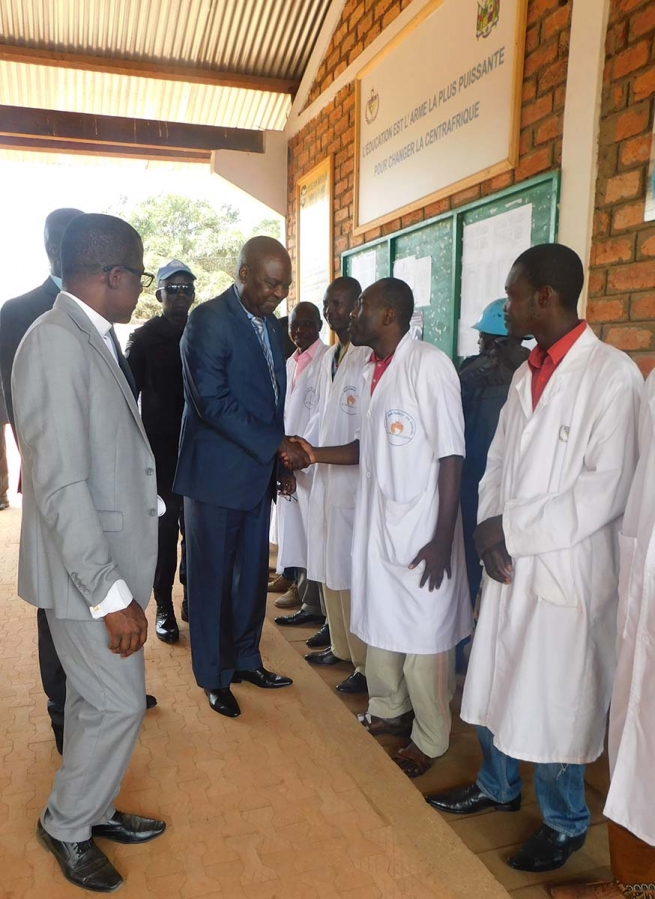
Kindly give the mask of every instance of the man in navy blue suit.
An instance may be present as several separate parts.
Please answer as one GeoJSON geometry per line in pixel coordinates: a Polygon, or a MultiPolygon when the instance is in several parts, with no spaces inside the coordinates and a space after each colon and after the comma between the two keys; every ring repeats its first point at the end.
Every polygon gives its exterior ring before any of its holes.
{"type": "Polygon", "coordinates": [[[273,238],[258,235],[247,242],[239,254],[236,283],[221,295],[199,306],[190,316],[181,343],[185,396],[185,406],[174,490],[184,498],[187,552],[187,582],[192,663],[196,681],[206,692],[212,709],[229,717],[237,717],[241,711],[229,685],[245,680],[265,689],[289,686],[293,681],[264,669],[258,646],[264,621],[268,574],[268,544],[270,508],[278,477],[278,452],[290,450],[298,456],[298,445],[290,443],[284,432],[285,363],[274,310],[287,295],[291,280],[291,262],[285,248],[273,238]]]}

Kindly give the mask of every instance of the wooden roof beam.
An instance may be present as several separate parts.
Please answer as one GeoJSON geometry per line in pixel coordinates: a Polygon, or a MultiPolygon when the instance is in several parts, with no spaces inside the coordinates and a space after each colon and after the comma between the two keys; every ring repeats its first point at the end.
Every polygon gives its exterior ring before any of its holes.
{"type": "Polygon", "coordinates": [[[239,88],[264,92],[295,95],[300,82],[296,80],[275,78],[230,72],[221,70],[130,59],[73,53],[52,49],[38,49],[0,42],[0,60],[35,65],[49,66],[94,72],[221,87],[239,88]]]}
{"type": "Polygon", "coordinates": [[[76,141],[37,139],[26,137],[12,137],[0,135],[0,150],[18,150],[64,154],[157,160],[191,163],[198,163],[209,165],[211,161],[211,153],[207,151],[182,150],[161,148],[145,148],[103,144],[93,144],[76,141]]]}
{"type": "Polygon", "coordinates": [[[211,151],[225,149],[257,153],[264,153],[264,133],[260,131],[108,116],[102,116],[23,107],[0,106],[0,137],[66,141],[70,143],[79,142],[90,145],[104,145],[130,148],[190,151],[211,151]]]}

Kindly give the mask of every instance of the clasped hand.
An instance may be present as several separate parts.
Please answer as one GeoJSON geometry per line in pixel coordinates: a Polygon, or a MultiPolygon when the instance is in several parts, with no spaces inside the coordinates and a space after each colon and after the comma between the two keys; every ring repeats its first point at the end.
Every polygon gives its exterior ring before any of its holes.
{"type": "Polygon", "coordinates": [[[148,623],[144,611],[136,601],[132,600],[129,606],[125,609],[107,614],[104,618],[104,622],[110,637],[109,650],[116,654],[120,654],[122,658],[126,658],[141,649],[145,643],[147,638],[148,623]]]}
{"type": "Polygon", "coordinates": [[[278,450],[278,454],[284,466],[291,471],[305,468],[316,462],[312,446],[305,440],[297,436],[289,437],[285,436],[278,450]]]}
{"type": "Polygon", "coordinates": [[[474,533],[474,539],[477,551],[483,563],[488,576],[506,586],[512,582],[513,566],[512,560],[507,550],[501,515],[484,520],[477,528],[474,533]]]}

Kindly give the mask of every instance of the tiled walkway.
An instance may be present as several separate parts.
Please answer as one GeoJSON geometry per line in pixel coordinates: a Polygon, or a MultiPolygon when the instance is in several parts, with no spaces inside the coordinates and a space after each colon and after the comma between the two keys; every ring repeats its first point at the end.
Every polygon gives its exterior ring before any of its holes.
{"type": "MultiPolygon", "coordinates": [[[[268,665],[295,678],[293,688],[266,692],[245,684],[234,687],[244,713],[234,722],[214,714],[192,680],[186,624],[179,645],[169,648],[152,637],[147,646],[148,689],[158,695],[159,707],[149,712],[118,803],[119,808],[161,816],[170,823],[165,837],[143,847],[103,846],[127,879],[120,895],[128,899],[315,899],[372,899],[448,897],[490,899],[507,895],[500,884],[524,897],[544,895],[540,878],[513,872],[502,863],[509,850],[533,829],[538,816],[530,786],[524,811],[515,815],[488,814],[448,823],[425,804],[419,791],[466,782],[476,770],[478,755],[474,734],[456,718],[451,750],[416,786],[400,772],[351,714],[364,703],[351,701],[344,703],[331,687],[348,673],[347,669],[318,674],[300,656],[310,631],[284,633],[268,622],[261,647],[268,665]]],[[[34,827],[58,763],[37,672],[34,611],[14,595],[20,509],[0,513],[0,890],[1,899],[58,899],[83,895],[64,881],[55,863],[36,843],[34,827]]],[[[568,866],[567,876],[600,869],[608,863],[604,824],[595,823],[585,847],[568,866]]],[[[589,798],[599,823],[605,775],[600,765],[590,772],[589,798]]]]}

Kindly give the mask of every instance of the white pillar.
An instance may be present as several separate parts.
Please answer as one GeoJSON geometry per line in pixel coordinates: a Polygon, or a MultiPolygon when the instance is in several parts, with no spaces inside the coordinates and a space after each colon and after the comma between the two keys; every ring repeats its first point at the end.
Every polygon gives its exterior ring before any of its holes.
{"type": "MultiPolygon", "coordinates": [[[[592,240],[596,185],[598,169],[598,149],[606,34],[611,0],[574,0],[573,6],[563,131],[562,184],[558,241],[573,248],[582,259],[586,273],[589,266],[592,240]]],[[[581,313],[586,309],[587,283],[580,301],[581,313]]]]}

